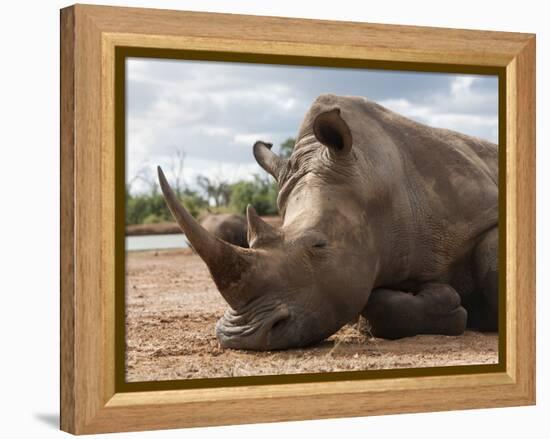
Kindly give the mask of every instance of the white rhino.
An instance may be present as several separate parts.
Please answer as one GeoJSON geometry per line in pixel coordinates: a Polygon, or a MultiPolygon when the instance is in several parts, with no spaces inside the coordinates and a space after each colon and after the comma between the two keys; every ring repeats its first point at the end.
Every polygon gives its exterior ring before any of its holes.
{"type": "Polygon", "coordinates": [[[278,207],[284,223],[278,230],[263,222],[250,205],[247,212],[249,249],[237,247],[215,237],[200,226],[178,202],[159,167],[160,183],[167,202],[174,216],[197,252],[207,265],[220,292],[230,307],[215,327],[221,346],[240,349],[269,350],[304,346],[321,341],[361,314],[368,318],[375,336],[396,338],[425,333],[438,334],[461,334],[467,326],[489,331],[498,329],[498,146],[481,139],[417,123],[364,98],[327,95],[318,96],[305,116],[291,158],[282,159],[272,152],[270,143],[256,142],[252,151],[258,163],[278,181],[278,207]]]}

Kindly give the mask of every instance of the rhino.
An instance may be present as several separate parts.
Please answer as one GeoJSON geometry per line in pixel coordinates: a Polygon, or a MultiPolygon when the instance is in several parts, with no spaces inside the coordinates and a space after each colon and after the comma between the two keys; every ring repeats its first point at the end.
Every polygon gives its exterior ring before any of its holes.
{"type": "Polygon", "coordinates": [[[247,220],[243,215],[228,213],[224,213],[222,214],[206,214],[204,217],[200,218],[200,225],[210,233],[224,241],[242,247],[248,247],[247,236],[247,220]]]}
{"type": "Polygon", "coordinates": [[[496,144],[449,130],[430,127],[411,120],[363,97],[322,94],[314,101],[303,119],[290,159],[281,158],[272,151],[269,143],[258,141],[253,146],[254,157],[261,167],[275,178],[278,184],[278,208],[283,221],[282,228],[275,229],[262,220],[250,205],[247,210],[249,248],[244,249],[223,241],[201,227],[179,203],[159,167],[160,185],[171,212],[209,269],[217,288],[229,306],[216,325],[216,335],[222,347],[249,350],[274,350],[303,347],[320,342],[360,315],[366,316],[374,336],[393,339],[421,334],[461,335],[467,326],[484,331],[498,331],[498,152],[496,144]]]}

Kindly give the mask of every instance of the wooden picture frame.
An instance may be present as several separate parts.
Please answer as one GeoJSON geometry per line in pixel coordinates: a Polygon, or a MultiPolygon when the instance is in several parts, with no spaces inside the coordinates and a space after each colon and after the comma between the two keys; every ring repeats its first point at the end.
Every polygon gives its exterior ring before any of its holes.
{"type": "Polygon", "coordinates": [[[432,28],[113,7],[78,5],[61,10],[61,429],[76,434],[260,422],[535,404],[535,35],[527,34],[432,28]],[[122,48],[211,53],[230,59],[236,54],[254,55],[259,61],[286,56],[290,63],[342,62],[377,68],[466,72],[489,71],[499,75],[501,95],[499,144],[504,147],[501,168],[501,186],[506,208],[501,240],[506,250],[500,281],[505,283],[505,312],[500,316],[504,331],[501,367],[477,372],[406,375],[302,382],[176,389],[124,391],[117,385],[116,354],[116,289],[120,287],[120,277],[115,274],[117,203],[125,203],[115,191],[117,154],[125,154],[115,147],[120,132],[115,125],[116,97],[123,85],[116,78],[116,52],[122,48]]]}

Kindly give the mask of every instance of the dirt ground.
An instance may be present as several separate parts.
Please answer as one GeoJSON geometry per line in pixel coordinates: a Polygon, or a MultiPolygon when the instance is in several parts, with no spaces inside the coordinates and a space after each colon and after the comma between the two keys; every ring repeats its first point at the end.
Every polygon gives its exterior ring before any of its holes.
{"type": "Polygon", "coordinates": [[[498,362],[498,335],[469,331],[459,337],[437,336],[419,336],[393,341],[369,337],[364,320],[343,328],[337,333],[318,345],[306,349],[272,352],[246,352],[220,348],[214,333],[215,322],[223,315],[226,305],[215,287],[203,262],[189,249],[178,250],[127,252],[126,365],[127,380],[131,382],[198,378],[364,370],[494,363],[498,362]]]}

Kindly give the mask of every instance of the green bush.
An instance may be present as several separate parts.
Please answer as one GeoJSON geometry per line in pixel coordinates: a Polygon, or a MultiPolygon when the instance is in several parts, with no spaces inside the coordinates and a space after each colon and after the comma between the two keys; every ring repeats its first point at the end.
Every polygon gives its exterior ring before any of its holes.
{"type": "MultiPolygon", "coordinates": [[[[231,212],[244,214],[248,204],[252,204],[260,215],[277,215],[277,209],[276,201],[277,195],[277,188],[275,183],[267,179],[256,176],[253,181],[241,181],[228,185],[228,203],[210,208],[207,200],[194,191],[188,190],[183,191],[180,200],[183,206],[196,218],[206,211],[213,213],[224,213],[231,212]]],[[[126,199],[126,224],[151,224],[174,220],[162,195],[154,191],[149,194],[132,195],[127,190],[126,199]]]]}
{"type": "Polygon", "coordinates": [[[190,214],[197,218],[198,218],[201,213],[208,208],[208,204],[206,200],[205,200],[197,194],[191,191],[187,191],[181,198],[182,205],[188,210],[190,214]]]}
{"type": "Polygon", "coordinates": [[[144,218],[142,222],[144,224],[155,224],[160,223],[165,221],[165,219],[154,213],[151,213],[144,218]]]}
{"type": "Polygon", "coordinates": [[[293,138],[288,138],[280,145],[279,150],[279,155],[284,158],[289,158],[291,155],[293,151],[295,143],[295,139],[293,138]]]}
{"type": "MultiPolygon", "coordinates": [[[[157,193],[149,194],[132,195],[127,192],[126,207],[126,224],[150,224],[171,221],[173,221],[173,218],[162,195],[157,193]]],[[[193,191],[185,191],[181,198],[181,202],[192,215],[197,217],[201,211],[207,208],[207,202],[201,197],[193,191]]]]}
{"type": "Polygon", "coordinates": [[[252,205],[260,215],[273,215],[277,214],[277,204],[276,206],[277,190],[276,185],[268,180],[256,176],[254,181],[241,181],[231,185],[231,193],[229,201],[229,206],[237,213],[244,214],[248,204],[252,205]]]}
{"type": "MultiPolygon", "coordinates": [[[[204,197],[198,192],[188,189],[181,190],[179,198],[182,204],[196,219],[205,213],[235,213],[244,214],[248,204],[252,204],[260,215],[274,215],[278,213],[276,201],[277,197],[277,188],[276,183],[266,176],[262,177],[256,175],[253,181],[241,181],[231,184],[225,182],[213,183],[204,176],[200,181],[204,197]],[[212,201],[212,207],[208,201],[212,201]]],[[[174,220],[161,193],[160,194],[156,185],[151,185],[150,192],[133,195],[127,186],[126,193],[126,224],[153,224],[174,220]]]]}

